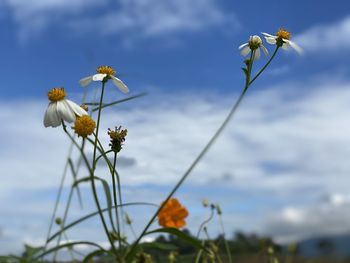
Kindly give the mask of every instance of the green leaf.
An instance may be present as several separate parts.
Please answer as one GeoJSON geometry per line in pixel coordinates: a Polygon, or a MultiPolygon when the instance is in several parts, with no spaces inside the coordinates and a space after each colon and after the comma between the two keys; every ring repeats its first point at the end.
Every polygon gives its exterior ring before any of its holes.
{"type": "Polygon", "coordinates": [[[181,231],[176,228],[161,228],[152,231],[146,232],[145,235],[153,234],[158,233],[166,233],[171,234],[176,236],[182,240],[186,242],[199,249],[202,249],[206,251],[208,250],[203,246],[201,242],[195,238],[181,231]]]}
{"type": "Polygon", "coordinates": [[[82,263],[90,263],[90,260],[94,258],[96,256],[98,256],[103,254],[106,252],[103,250],[99,249],[97,250],[96,250],[90,253],[84,258],[82,263]]]}
{"type": "MultiPolygon", "coordinates": [[[[50,242],[59,235],[60,235],[60,233],[65,231],[70,228],[82,222],[99,214],[99,213],[100,212],[96,211],[92,213],[91,213],[76,220],[70,223],[65,225],[63,229],[60,230],[55,233],[49,238],[48,238],[47,242],[50,242]]],[[[145,205],[156,206],[157,208],[157,205],[151,203],[141,202],[134,202],[132,203],[125,203],[121,205],[118,205],[118,207],[130,206],[137,205],[145,205]]],[[[101,211],[104,212],[105,212],[109,209],[107,208],[106,208],[101,211]]]]}
{"type": "MultiPolygon", "coordinates": [[[[115,101],[107,104],[103,104],[101,108],[105,108],[111,106],[127,101],[140,97],[147,95],[147,93],[145,92],[143,93],[141,93],[124,99],[115,101]]],[[[96,107],[92,109],[92,112],[99,110],[99,107],[96,107]]],[[[89,105],[90,104],[85,103],[87,105],[89,105]]],[[[91,105],[92,105],[91,103],[90,106],[91,105]]],[[[99,105],[98,103],[97,105],[99,105]]]]}
{"type": "Polygon", "coordinates": [[[36,256],[34,255],[40,252],[43,251],[44,247],[33,247],[25,244],[25,250],[26,258],[30,259],[34,257],[32,256],[36,256]]]}
{"type": "Polygon", "coordinates": [[[71,242],[57,246],[48,250],[47,250],[34,258],[34,259],[38,259],[43,257],[44,256],[54,252],[63,248],[70,247],[77,245],[81,245],[81,244],[94,246],[99,248],[101,250],[105,250],[101,246],[95,243],[87,241],[79,241],[77,242],[71,242]]]}

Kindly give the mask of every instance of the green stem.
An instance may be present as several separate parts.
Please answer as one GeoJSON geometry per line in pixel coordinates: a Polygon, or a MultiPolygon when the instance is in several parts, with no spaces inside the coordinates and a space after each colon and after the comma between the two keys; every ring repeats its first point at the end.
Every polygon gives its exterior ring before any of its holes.
{"type": "Polygon", "coordinates": [[[207,219],[202,222],[198,230],[197,234],[196,238],[197,236],[197,240],[199,238],[200,234],[201,231],[204,226],[209,222],[210,222],[214,215],[214,211],[212,208],[211,211],[210,215],[207,219]]]}
{"type": "Polygon", "coordinates": [[[171,191],[165,200],[149,221],[143,230],[138,238],[133,244],[128,254],[128,255],[132,255],[138,244],[143,236],[147,231],[159,213],[167,202],[174,194],[182,184],[194,168],[207,152],[211,147],[227,125],[240,105],[248,88],[266,68],[270,63],[277,53],[278,46],[272,56],[266,64],[251,81],[250,76],[254,60],[253,61],[253,56],[255,53],[255,51],[251,52],[250,61],[248,68],[248,72],[246,82],[242,92],[237,100],[233,105],[230,111],[225,119],[221,125],[208,142],[203,149],[190,166],[184,174],[179,181],[171,191]]]}
{"type": "Polygon", "coordinates": [[[224,243],[227,255],[228,255],[229,259],[229,263],[232,263],[232,258],[231,251],[229,247],[228,243],[225,237],[225,231],[223,222],[222,217],[219,213],[218,217],[219,215],[219,219],[221,227],[223,234],[224,239],[224,243]]]}
{"type": "Polygon", "coordinates": [[[97,119],[96,131],[94,145],[93,153],[92,166],[92,173],[90,174],[91,178],[91,184],[94,197],[96,205],[100,215],[101,220],[105,230],[107,236],[111,244],[113,250],[118,258],[120,258],[120,256],[114,245],[114,243],[112,240],[107,227],[103,214],[101,210],[101,207],[99,202],[94,179],[94,173],[96,169],[96,161],[97,145],[99,132],[101,116],[103,101],[105,85],[105,81],[103,79],[102,84],[101,93],[100,97],[98,114],[97,119]]]}
{"type": "Polygon", "coordinates": [[[274,58],[277,53],[277,52],[279,48],[280,47],[276,45],[276,49],[275,49],[273,54],[268,61],[255,76],[252,80],[249,81],[249,86],[254,82],[267,67],[271,62],[274,58]]]}
{"type": "Polygon", "coordinates": [[[84,152],[81,147],[77,144],[73,138],[66,129],[66,127],[64,123],[62,121],[63,128],[66,133],[72,141],[74,144],[79,150],[89,171],[91,179],[90,181],[91,181],[93,195],[99,214],[103,227],[110,243],[113,251],[116,252],[116,249],[112,240],[109,233],[100,205],[98,199],[95,182],[94,181],[94,171],[90,166],[89,162],[84,152]]]}
{"type": "Polygon", "coordinates": [[[114,207],[115,205],[116,220],[118,235],[119,249],[122,250],[121,239],[120,224],[118,210],[117,200],[116,185],[114,174],[116,169],[116,167],[117,153],[114,153],[113,164],[112,171],[112,175],[113,191],[114,207]]]}

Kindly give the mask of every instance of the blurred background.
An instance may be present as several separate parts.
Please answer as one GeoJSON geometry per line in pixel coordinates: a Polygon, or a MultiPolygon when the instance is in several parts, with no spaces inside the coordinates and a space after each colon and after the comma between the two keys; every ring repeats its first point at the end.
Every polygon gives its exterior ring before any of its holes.
{"type": "MultiPolygon", "coordinates": [[[[0,254],[17,253],[23,251],[23,244],[42,245],[45,241],[50,218],[70,143],[61,128],[44,128],[42,121],[48,103],[46,93],[53,87],[64,86],[69,98],[79,103],[86,91],[90,100],[94,95],[98,82],[83,90],[78,84],[79,79],[93,74],[97,66],[109,65],[116,69],[117,75],[128,85],[131,95],[147,92],[147,96],[126,102],[106,111],[103,120],[103,131],[121,125],[130,131],[118,162],[125,202],[145,200],[159,204],[185,171],[223,120],[244,85],[243,60],[238,51],[238,46],[246,42],[249,36],[263,32],[274,34],[281,26],[292,32],[292,40],[305,49],[302,57],[293,50],[281,50],[266,72],[253,84],[235,117],[211,150],[196,168],[176,195],[189,210],[188,227],[193,233],[208,214],[200,203],[204,198],[221,205],[227,238],[232,238],[237,231],[269,236],[281,244],[323,237],[350,240],[350,200],[349,185],[350,127],[349,122],[350,102],[350,3],[346,1],[305,1],[153,0],[0,0],[1,41],[0,152],[0,254]]],[[[67,234],[72,240],[90,238],[101,243],[105,242],[100,222],[91,219],[67,234]]],[[[90,195],[90,188],[83,188],[84,210],[80,208],[75,195],[68,221],[95,210],[90,195]]],[[[128,209],[137,233],[151,216],[154,208],[142,207],[128,209]]],[[[106,99],[112,101],[127,97],[109,83],[106,99]]],[[[220,233],[220,226],[214,223],[207,227],[214,237],[220,233]]],[[[254,72],[267,61],[263,55],[255,65],[254,72]]],[[[71,179],[68,175],[63,201],[66,199],[71,179]]],[[[108,134],[101,132],[103,141],[108,145],[108,134]]],[[[58,212],[61,217],[64,207],[63,202],[58,212]]],[[[266,43],[271,53],[274,47],[266,43]]]]}

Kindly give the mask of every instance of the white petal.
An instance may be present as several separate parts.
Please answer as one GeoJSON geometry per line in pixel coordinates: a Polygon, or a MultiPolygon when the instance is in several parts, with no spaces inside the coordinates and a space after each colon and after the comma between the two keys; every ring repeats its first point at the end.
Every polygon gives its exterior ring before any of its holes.
{"type": "Polygon", "coordinates": [[[88,115],[88,113],[78,105],[72,101],[71,101],[67,99],[66,102],[69,106],[72,112],[76,115],[80,116],[84,115],[88,115]]]}
{"type": "Polygon", "coordinates": [[[128,93],[129,91],[128,87],[119,79],[116,77],[111,75],[110,78],[111,76],[112,81],[119,89],[120,90],[124,93],[128,93]]]}
{"type": "Polygon", "coordinates": [[[240,50],[246,46],[250,45],[247,43],[243,43],[245,44],[240,45],[238,49],[240,50]]]}
{"type": "Polygon", "coordinates": [[[273,45],[277,43],[275,42],[277,42],[275,37],[265,37],[267,43],[272,44],[273,45]]]}
{"type": "Polygon", "coordinates": [[[56,102],[51,102],[48,106],[48,107],[45,113],[44,120],[44,126],[47,127],[56,127],[60,125],[61,123],[61,121],[57,113],[57,107],[56,102]]]}
{"type": "Polygon", "coordinates": [[[255,60],[259,59],[260,57],[260,49],[259,48],[255,50],[254,59],[255,60]]]}
{"type": "Polygon", "coordinates": [[[62,119],[70,123],[76,120],[75,115],[73,111],[70,107],[66,100],[62,100],[57,102],[57,112],[61,119],[62,119]]]}
{"type": "Polygon", "coordinates": [[[276,37],[272,35],[267,33],[262,32],[262,34],[266,37],[270,37],[274,38],[276,37]]]}
{"type": "Polygon", "coordinates": [[[285,41],[282,46],[282,49],[287,50],[289,49],[290,45],[288,40],[287,39],[288,42],[287,42],[284,40],[285,41]]]}
{"type": "Polygon", "coordinates": [[[92,81],[92,76],[87,76],[89,77],[82,78],[79,82],[79,84],[83,87],[85,87],[89,85],[92,81]]]}
{"type": "Polygon", "coordinates": [[[261,49],[262,49],[266,57],[268,54],[268,50],[262,45],[261,44],[261,49]]]}
{"type": "Polygon", "coordinates": [[[294,49],[300,54],[304,53],[303,52],[303,49],[299,46],[293,42],[289,40],[289,45],[294,49]]]}
{"type": "Polygon", "coordinates": [[[103,81],[103,79],[108,75],[106,74],[102,74],[98,73],[100,74],[96,74],[92,76],[92,80],[95,81],[103,81]]]}
{"type": "Polygon", "coordinates": [[[247,44],[247,46],[243,48],[240,52],[241,55],[244,56],[248,55],[249,54],[251,50],[249,46],[247,44]]]}

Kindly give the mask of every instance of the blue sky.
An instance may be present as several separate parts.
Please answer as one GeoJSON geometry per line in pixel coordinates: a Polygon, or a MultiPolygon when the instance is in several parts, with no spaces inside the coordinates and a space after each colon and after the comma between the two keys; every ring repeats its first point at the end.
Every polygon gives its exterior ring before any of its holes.
{"type": "MultiPolygon", "coordinates": [[[[347,187],[350,182],[348,160],[350,149],[348,116],[350,112],[350,83],[348,61],[350,53],[350,17],[348,1],[338,1],[332,4],[326,1],[252,1],[246,2],[199,0],[160,1],[122,0],[118,1],[66,0],[1,0],[0,4],[1,59],[2,75],[0,117],[2,121],[0,159],[3,181],[0,185],[0,206],[2,213],[0,220],[0,253],[19,252],[24,241],[40,245],[45,237],[47,226],[69,143],[60,129],[45,129],[42,125],[43,114],[47,105],[46,92],[54,86],[64,86],[72,99],[80,101],[83,90],[78,84],[78,79],[92,74],[97,66],[106,64],[114,67],[122,80],[129,86],[130,94],[148,91],[149,95],[107,111],[103,124],[104,129],[121,124],[130,130],[120,161],[120,171],[124,176],[126,201],[149,200],[158,204],[186,169],[224,118],[243,85],[243,75],[240,69],[243,60],[237,48],[252,35],[262,32],[275,33],[281,25],[292,32],[292,39],[304,49],[302,57],[293,50],[281,51],[268,70],[254,84],[236,117],[211,151],[195,170],[178,195],[190,209],[189,227],[194,230],[206,215],[200,203],[204,197],[222,206],[228,235],[239,229],[270,235],[283,242],[324,234],[336,234],[350,231],[350,197],[347,187]]],[[[73,239],[96,237],[103,243],[99,228],[91,230],[92,221],[68,235],[73,239]]],[[[134,217],[136,230],[141,230],[143,222],[151,215],[150,210],[131,209],[130,214],[134,217]]],[[[93,210],[93,204],[87,200],[86,210],[73,209],[72,218],[93,210]]],[[[125,97],[111,86],[108,94],[110,100],[125,97]]],[[[214,236],[219,230],[214,223],[211,227],[214,236]]],[[[255,65],[262,66],[266,58],[262,57],[255,65]]],[[[85,188],[84,195],[89,200],[89,189],[85,188]]],[[[89,89],[90,98],[96,84],[89,89]]],[[[266,43],[270,51],[274,48],[266,43]]]]}

